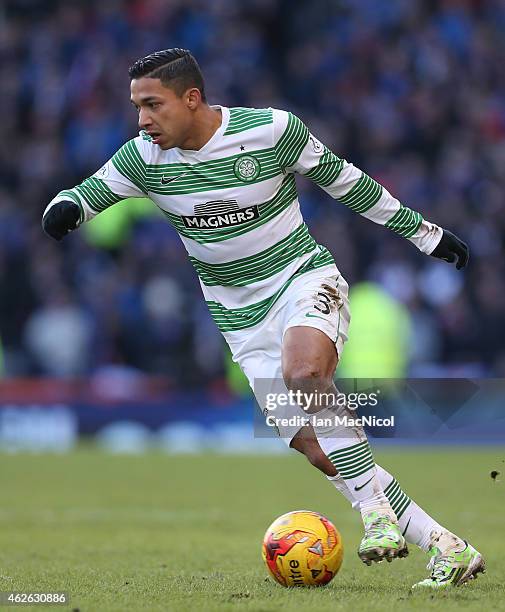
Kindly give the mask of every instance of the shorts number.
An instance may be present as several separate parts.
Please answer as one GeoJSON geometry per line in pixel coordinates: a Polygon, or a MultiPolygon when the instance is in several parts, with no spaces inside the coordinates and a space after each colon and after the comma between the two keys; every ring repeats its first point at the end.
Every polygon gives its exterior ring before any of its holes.
{"type": "Polygon", "coordinates": [[[326,315],[330,313],[331,308],[330,307],[331,299],[327,294],[322,292],[318,292],[317,296],[319,298],[314,306],[315,309],[326,315]]]}

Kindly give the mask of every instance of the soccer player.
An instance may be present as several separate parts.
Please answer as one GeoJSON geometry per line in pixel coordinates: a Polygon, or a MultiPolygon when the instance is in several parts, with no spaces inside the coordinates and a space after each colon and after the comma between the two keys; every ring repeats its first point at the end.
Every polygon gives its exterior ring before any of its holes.
{"type": "MultiPolygon", "coordinates": [[[[61,191],[50,203],[43,214],[43,229],[57,241],[111,205],[130,197],[151,197],[177,231],[198,274],[208,308],[264,409],[265,383],[268,388],[311,393],[334,391],[333,376],[347,338],[349,320],[348,287],[328,250],[311,237],[301,215],[294,174],[303,174],[352,210],[408,239],[422,252],[464,268],[468,260],[468,248],[458,237],[430,222],[391,196],[378,182],[325,147],[294,114],[278,109],[229,108],[207,104],[202,73],[190,51],[175,48],[156,52],[135,62],[130,69],[132,103],[137,110],[140,135],[126,143],[101,169],[74,188],[61,191]]],[[[304,454],[361,513],[365,532],[357,554],[367,564],[408,554],[406,540],[431,553],[431,576],[417,585],[433,587],[463,584],[485,568],[483,558],[471,545],[442,527],[405,494],[393,476],[375,463],[363,428],[341,425],[279,426],[279,434],[291,447],[304,454]]],[[[301,405],[286,405],[283,414],[308,416],[301,405]]],[[[318,417],[336,413],[330,404],[318,412],[318,417]]]]}

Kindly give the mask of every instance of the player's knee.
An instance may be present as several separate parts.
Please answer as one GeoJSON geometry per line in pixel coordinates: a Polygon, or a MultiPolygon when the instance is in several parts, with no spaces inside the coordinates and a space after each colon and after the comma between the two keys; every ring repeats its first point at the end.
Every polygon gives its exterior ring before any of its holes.
{"type": "Polygon", "coordinates": [[[332,376],[333,372],[326,372],[324,368],[317,364],[303,363],[287,366],[283,374],[286,386],[289,390],[296,391],[300,391],[304,393],[312,393],[318,391],[323,392],[331,386],[332,382],[332,376]]]}

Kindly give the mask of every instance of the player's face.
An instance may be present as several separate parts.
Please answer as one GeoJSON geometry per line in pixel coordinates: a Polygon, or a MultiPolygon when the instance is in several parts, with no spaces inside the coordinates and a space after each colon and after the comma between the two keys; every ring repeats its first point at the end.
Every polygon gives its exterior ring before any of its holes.
{"type": "Polygon", "coordinates": [[[133,79],[131,83],[131,100],[139,112],[139,128],[144,130],[152,137],[152,141],[163,149],[182,146],[190,131],[193,119],[193,112],[198,101],[198,90],[190,89],[180,97],[171,89],[162,85],[160,79],[145,78],[133,79]]]}

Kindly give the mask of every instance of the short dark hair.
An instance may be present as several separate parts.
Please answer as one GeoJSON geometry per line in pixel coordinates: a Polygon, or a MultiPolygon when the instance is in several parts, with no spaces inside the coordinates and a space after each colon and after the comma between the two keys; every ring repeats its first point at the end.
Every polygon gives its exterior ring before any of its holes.
{"type": "Polygon", "coordinates": [[[173,48],[155,52],[135,61],[128,71],[131,79],[138,79],[142,77],[160,79],[163,85],[174,90],[179,97],[188,89],[192,87],[199,89],[203,101],[206,101],[203,76],[199,66],[195,58],[188,50],[179,48],[173,48]]]}

